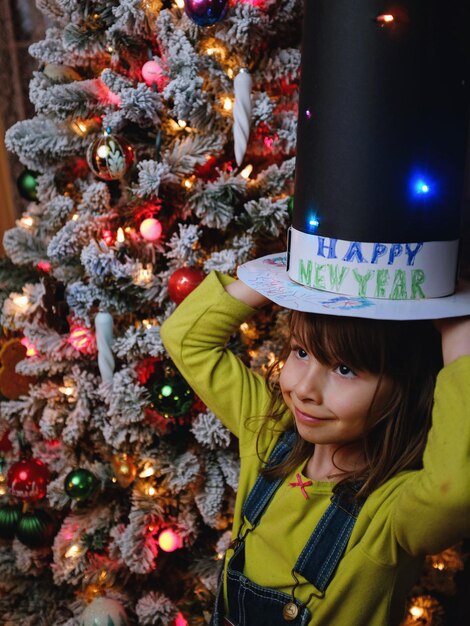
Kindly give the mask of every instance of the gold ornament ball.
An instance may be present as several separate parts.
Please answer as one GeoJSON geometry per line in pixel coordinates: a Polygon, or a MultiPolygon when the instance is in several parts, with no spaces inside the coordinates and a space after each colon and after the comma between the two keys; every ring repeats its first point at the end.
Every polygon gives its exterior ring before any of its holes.
{"type": "Polygon", "coordinates": [[[78,72],[73,68],[69,66],[58,64],[53,63],[49,63],[45,65],[43,72],[46,76],[55,81],[60,82],[68,82],[79,81],[83,79],[78,72]]]}
{"type": "Polygon", "coordinates": [[[126,488],[134,482],[137,474],[137,469],[133,460],[132,457],[125,453],[118,453],[113,456],[111,463],[115,478],[121,487],[126,488]]]}

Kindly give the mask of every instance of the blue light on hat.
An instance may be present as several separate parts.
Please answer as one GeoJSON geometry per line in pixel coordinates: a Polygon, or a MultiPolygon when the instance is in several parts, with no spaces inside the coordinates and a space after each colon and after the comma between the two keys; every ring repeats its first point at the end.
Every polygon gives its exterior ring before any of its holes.
{"type": "Polygon", "coordinates": [[[317,229],[320,223],[316,215],[315,214],[311,214],[308,218],[307,225],[308,223],[308,228],[309,232],[314,233],[317,229]]]}
{"type": "Polygon", "coordinates": [[[411,186],[412,195],[417,199],[426,199],[435,194],[435,182],[431,180],[427,177],[423,177],[422,175],[412,176],[410,187],[411,186]]]}

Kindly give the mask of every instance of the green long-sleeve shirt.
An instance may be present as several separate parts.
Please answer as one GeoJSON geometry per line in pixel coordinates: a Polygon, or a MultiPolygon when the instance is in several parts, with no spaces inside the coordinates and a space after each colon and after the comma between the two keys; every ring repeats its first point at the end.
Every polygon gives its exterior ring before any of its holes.
{"type": "MultiPolygon", "coordinates": [[[[400,472],[370,495],[358,517],[344,555],[322,599],[313,594],[308,603],[314,626],[395,626],[401,621],[407,593],[418,574],[425,554],[433,554],[470,535],[470,489],[468,483],[470,472],[470,357],[462,357],[440,371],[436,387],[433,420],[424,456],[424,470],[400,472]]],[[[239,440],[241,467],[232,534],[236,537],[241,521],[241,508],[262,466],[255,447],[261,416],[265,416],[269,399],[269,390],[263,378],[253,372],[226,348],[227,338],[255,311],[227,294],[224,287],[231,279],[214,271],[175,311],[162,326],[161,335],[166,348],[184,377],[203,401],[239,440]]],[[[256,530],[247,535],[245,575],[258,584],[290,593],[294,582],[291,570],[307,540],[328,505],[334,483],[313,481],[307,488],[308,499],[303,497],[300,489],[288,486],[302,470],[301,465],[280,486],[256,530]]],[[[266,459],[281,434],[278,429],[263,431],[258,448],[266,459]]],[[[300,577],[301,582],[295,596],[305,602],[314,590],[311,584],[300,577]]],[[[285,429],[293,422],[288,410],[281,425],[285,429]]]]}

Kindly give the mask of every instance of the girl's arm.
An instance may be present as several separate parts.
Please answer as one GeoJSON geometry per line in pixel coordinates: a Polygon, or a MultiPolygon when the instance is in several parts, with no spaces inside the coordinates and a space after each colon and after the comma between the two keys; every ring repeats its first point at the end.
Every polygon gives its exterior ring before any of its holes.
{"type": "Polygon", "coordinates": [[[470,317],[439,320],[436,324],[442,336],[443,357],[445,366],[438,376],[434,398],[433,421],[423,458],[423,470],[418,471],[408,482],[395,504],[393,515],[393,524],[400,545],[412,554],[426,553],[433,554],[460,541],[464,537],[470,537],[470,489],[469,485],[470,467],[470,317]]]}
{"type": "Polygon", "coordinates": [[[237,280],[225,286],[225,290],[232,296],[238,300],[254,308],[258,308],[270,302],[268,299],[239,280],[237,280]]]}
{"type": "Polygon", "coordinates": [[[436,326],[440,332],[442,337],[442,346],[444,365],[447,365],[454,361],[461,356],[470,355],[470,317],[454,318],[436,321],[436,326]]]}
{"type": "Polygon", "coordinates": [[[253,372],[225,346],[230,336],[238,330],[240,325],[256,311],[253,307],[268,301],[251,289],[223,274],[212,272],[175,310],[161,327],[161,336],[166,349],[180,372],[201,399],[238,438],[246,418],[265,415],[269,398],[269,393],[265,379],[253,372]]]}

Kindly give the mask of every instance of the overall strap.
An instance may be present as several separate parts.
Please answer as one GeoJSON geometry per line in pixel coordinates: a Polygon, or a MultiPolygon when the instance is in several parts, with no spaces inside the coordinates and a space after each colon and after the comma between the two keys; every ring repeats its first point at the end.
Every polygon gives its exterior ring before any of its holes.
{"type": "MultiPolygon", "coordinates": [[[[364,499],[358,501],[353,498],[351,492],[341,488],[334,495],[330,504],[314,530],[298,559],[294,569],[322,592],[326,589],[342,557],[358,515],[364,503],[364,499]]],[[[357,491],[361,484],[356,484],[353,489],[357,491]]]]}
{"type": "MultiPolygon", "coordinates": [[[[242,513],[252,526],[256,525],[277,489],[283,481],[283,479],[271,480],[266,478],[260,474],[257,479],[244,504],[242,509],[242,513]]],[[[279,464],[285,459],[291,450],[296,438],[296,433],[293,431],[286,431],[280,438],[272,452],[268,460],[267,467],[279,464]]]]}

